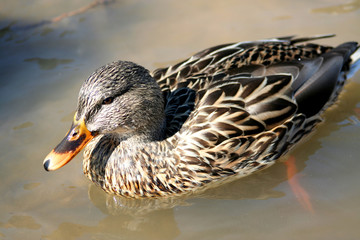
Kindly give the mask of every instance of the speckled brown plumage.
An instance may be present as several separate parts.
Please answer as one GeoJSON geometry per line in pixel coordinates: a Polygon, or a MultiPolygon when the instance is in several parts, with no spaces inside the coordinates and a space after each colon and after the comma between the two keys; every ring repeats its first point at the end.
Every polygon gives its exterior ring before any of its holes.
{"type": "Polygon", "coordinates": [[[344,83],[346,71],[355,63],[351,56],[359,48],[356,42],[345,43],[335,48],[302,42],[330,36],[319,36],[311,38],[299,38],[287,37],[260,41],[225,44],[207,49],[176,65],[154,71],[150,76],[145,69],[133,63],[120,61],[109,64],[97,70],[83,85],[80,92],[76,121],[83,119],[88,130],[97,136],[85,147],[83,169],[87,177],[108,192],[128,197],[157,197],[188,193],[217,183],[247,175],[269,166],[312,130],[321,120],[320,114],[335,100],[344,83]]]}

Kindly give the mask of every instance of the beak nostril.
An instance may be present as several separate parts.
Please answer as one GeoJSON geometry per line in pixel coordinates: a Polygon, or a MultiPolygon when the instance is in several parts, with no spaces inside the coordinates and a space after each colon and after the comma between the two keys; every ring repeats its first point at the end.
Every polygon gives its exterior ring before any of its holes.
{"type": "Polygon", "coordinates": [[[71,136],[70,134],[71,138],[76,138],[77,137],[79,133],[78,129],[74,129],[71,134],[71,136]]]}

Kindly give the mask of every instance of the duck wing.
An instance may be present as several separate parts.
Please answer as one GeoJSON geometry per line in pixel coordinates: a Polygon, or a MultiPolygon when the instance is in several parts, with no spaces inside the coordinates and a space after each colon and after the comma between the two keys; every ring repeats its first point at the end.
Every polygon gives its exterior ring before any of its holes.
{"type": "Polygon", "coordinates": [[[157,69],[151,74],[158,83],[162,90],[173,90],[184,86],[190,80],[195,80],[192,78],[199,74],[212,74],[217,71],[230,70],[236,71],[241,65],[250,65],[260,63],[264,65],[268,65],[275,62],[284,61],[288,61],[304,57],[309,58],[325,52],[332,48],[310,43],[310,44],[299,45],[299,43],[324,38],[332,37],[335,35],[320,35],[316,36],[303,38],[296,38],[293,36],[268,39],[256,41],[242,42],[224,44],[208,48],[195,54],[189,58],[175,65],[164,68],[157,69]]]}
{"type": "MultiPolygon", "coordinates": [[[[348,69],[350,56],[357,48],[357,43],[350,42],[333,49],[328,48],[321,54],[312,58],[296,59],[288,61],[279,61],[275,60],[270,64],[264,64],[258,59],[249,64],[240,64],[237,68],[227,67],[233,59],[229,58],[227,63],[219,67],[211,75],[205,72],[186,78],[181,78],[177,85],[197,90],[194,109],[178,133],[174,135],[172,140],[175,144],[174,153],[182,165],[199,178],[203,177],[204,182],[210,181],[209,176],[215,178],[235,174],[246,175],[271,164],[297,142],[310,132],[318,122],[322,122],[319,114],[333,102],[344,83],[345,74],[348,69]]],[[[206,71],[212,72],[215,68],[210,68],[206,71]]],[[[321,48],[317,45],[312,47],[321,48]]]]}

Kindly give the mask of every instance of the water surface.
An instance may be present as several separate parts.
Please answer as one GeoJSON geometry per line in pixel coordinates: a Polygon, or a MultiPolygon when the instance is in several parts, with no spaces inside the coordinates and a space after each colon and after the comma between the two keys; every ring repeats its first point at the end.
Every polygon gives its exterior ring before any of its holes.
{"type": "Polygon", "coordinates": [[[126,0],[96,7],[81,14],[66,18],[56,23],[38,24],[67,12],[73,11],[89,4],[86,0],[68,1],[19,0],[15,1],[0,0],[0,180],[0,239],[357,239],[360,235],[360,174],[359,148],[360,132],[360,73],[349,82],[337,105],[325,115],[326,121],[310,139],[289,154],[296,158],[297,178],[309,195],[314,213],[303,208],[289,186],[284,159],[272,167],[261,172],[192,197],[179,199],[134,201],[114,197],[103,192],[87,180],[82,173],[80,154],[72,162],[56,172],[46,173],[42,166],[43,159],[65,134],[70,125],[74,111],[79,88],[88,75],[98,67],[113,60],[121,59],[135,61],[151,70],[175,63],[206,47],[228,42],[251,40],[279,36],[298,35],[303,36],[332,33],[338,34],[336,38],[321,40],[324,44],[337,44],[350,40],[360,41],[360,0],[347,1],[342,4],[334,0],[289,1],[285,0],[206,1],[126,0]]]}

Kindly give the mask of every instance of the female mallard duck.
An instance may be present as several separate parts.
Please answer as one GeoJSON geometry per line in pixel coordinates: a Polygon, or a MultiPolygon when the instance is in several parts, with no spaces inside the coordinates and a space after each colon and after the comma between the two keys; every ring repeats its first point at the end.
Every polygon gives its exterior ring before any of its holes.
{"type": "Polygon", "coordinates": [[[310,38],[299,38],[287,37],[251,42],[244,42],[221,45],[204,50],[182,62],[170,67],[156,70],[151,74],[144,68],[131,62],[121,61],[114,62],[97,69],[82,85],[79,96],[77,109],[70,131],[57,147],[45,159],[44,164],[45,170],[56,170],[68,162],[85,146],[83,168],[86,176],[108,192],[129,197],[149,197],[168,196],[193,191],[221,180],[244,176],[271,165],[292,146],[313,130],[314,126],[321,121],[320,115],[336,98],[348,74],[355,71],[355,62],[359,63],[359,52],[357,43],[353,42],[344,43],[335,48],[302,42],[331,36],[327,35],[310,38]]]}

